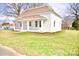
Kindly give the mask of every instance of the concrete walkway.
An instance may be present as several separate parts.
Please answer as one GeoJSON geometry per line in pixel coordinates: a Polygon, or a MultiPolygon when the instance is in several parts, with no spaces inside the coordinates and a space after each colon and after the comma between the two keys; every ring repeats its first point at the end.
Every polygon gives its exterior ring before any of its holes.
{"type": "Polygon", "coordinates": [[[0,56],[22,56],[22,55],[18,53],[14,50],[11,48],[1,45],[0,46],[0,56]]]}

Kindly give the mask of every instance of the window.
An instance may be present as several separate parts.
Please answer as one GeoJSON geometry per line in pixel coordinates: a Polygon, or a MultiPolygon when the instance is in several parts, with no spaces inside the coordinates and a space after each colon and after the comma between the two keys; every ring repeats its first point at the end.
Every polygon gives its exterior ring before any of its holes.
{"type": "Polygon", "coordinates": [[[55,19],[54,21],[54,28],[55,26],[55,19]]]}
{"type": "Polygon", "coordinates": [[[37,27],[38,23],[39,22],[35,21],[35,27],[37,27]]]}
{"type": "Polygon", "coordinates": [[[31,22],[30,20],[29,25],[31,28],[31,22]]]}
{"type": "Polygon", "coordinates": [[[39,27],[41,27],[41,21],[39,21],[39,27]]]}

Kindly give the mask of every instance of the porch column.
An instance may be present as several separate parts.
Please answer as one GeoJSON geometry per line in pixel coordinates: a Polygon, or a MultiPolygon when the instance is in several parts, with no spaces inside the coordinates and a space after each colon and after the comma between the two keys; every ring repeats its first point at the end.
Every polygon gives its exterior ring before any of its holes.
{"type": "Polygon", "coordinates": [[[29,21],[27,21],[27,30],[29,30],[29,21]]]}
{"type": "Polygon", "coordinates": [[[16,30],[16,27],[17,23],[16,25],[17,20],[14,24],[14,30],[16,30]]]}
{"type": "Polygon", "coordinates": [[[23,31],[23,21],[21,21],[21,31],[23,31]]]}
{"type": "Polygon", "coordinates": [[[13,26],[13,30],[15,30],[15,26],[13,26]]]}

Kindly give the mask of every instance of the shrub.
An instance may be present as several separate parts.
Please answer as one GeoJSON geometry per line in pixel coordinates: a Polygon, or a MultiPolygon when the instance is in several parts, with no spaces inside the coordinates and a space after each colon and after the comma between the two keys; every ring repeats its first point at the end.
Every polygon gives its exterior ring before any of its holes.
{"type": "Polygon", "coordinates": [[[79,20],[75,20],[72,24],[72,27],[77,30],[79,30],[79,20]]]}

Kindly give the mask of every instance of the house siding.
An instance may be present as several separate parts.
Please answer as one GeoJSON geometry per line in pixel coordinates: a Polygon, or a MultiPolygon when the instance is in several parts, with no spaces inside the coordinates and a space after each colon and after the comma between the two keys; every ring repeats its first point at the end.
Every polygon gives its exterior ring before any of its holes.
{"type": "Polygon", "coordinates": [[[42,27],[43,31],[44,32],[50,32],[51,28],[50,20],[51,22],[50,18],[51,19],[50,13],[42,13],[44,14],[39,14],[42,16],[47,18],[47,19],[43,21],[43,29],[42,27]]]}
{"type": "Polygon", "coordinates": [[[61,29],[62,19],[51,13],[51,32],[61,31],[61,29]],[[55,22],[55,27],[54,24],[54,20],[55,22]]]}

